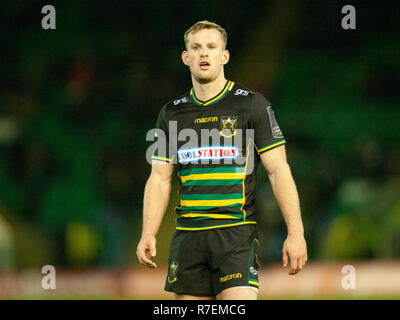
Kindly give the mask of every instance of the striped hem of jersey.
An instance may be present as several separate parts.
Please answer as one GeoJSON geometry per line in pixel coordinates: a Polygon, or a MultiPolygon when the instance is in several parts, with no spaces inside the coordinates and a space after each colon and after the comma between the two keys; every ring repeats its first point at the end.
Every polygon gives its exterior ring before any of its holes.
{"type": "Polygon", "coordinates": [[[213,98],[209,100],[204,102],[196,98],[193,88],[190,91],[190,95],[193,99],[198,105],[206,106],[216,102],[222,99],[227,93],[227,92],[231,90],[234,84],[235,83],[231,81],[227,81],[227,82],[222,90],[218,95],[213,98]]]}
{"type": "Polygon", "coordinates": [[[189,218],[193,221],[199,220],[210,219],[234,219],[243,220],[245,214],[241,213],[228,213],[224,214],[220,213],[204,212],[198,212],[196,213],[181,213],[177,219],[189,219],[189,218]]]}
{"type": "Polygon", "coordinates": [[[243,222],[224,223],[224,224],[207,226],[199,227],[176,226],[176,230],[189,231],[196,231],[213,229],[220,228],[231,227],[249,224],[256,224],[256,221],[241,221],[243,222]]]}
{"type": "Polygon", "coordinates": [[[281,141],[274,143],[265,147],[258,149],[256,146],[257,151],[259,154],[263,152],[267,151],[276,147],[282,145],[286,143],[286,140],[281,140],[281,141]]]}
{"type": "Polygon", "coordinates": [[[184,200],[180,199],[181,209],[185,211],[186,211],[209,210],[216,207],[225,207],[236,208],[240,209],[245,202],[244,199],[234,199],[226,200],[222,199],[216,200],[184,200]]]}
{"type": "Polygon", "coordinates": [[[155,160],[170,162],[173,160],[171,159],[157,156],[152,156],[152,159],[155,160]]]}

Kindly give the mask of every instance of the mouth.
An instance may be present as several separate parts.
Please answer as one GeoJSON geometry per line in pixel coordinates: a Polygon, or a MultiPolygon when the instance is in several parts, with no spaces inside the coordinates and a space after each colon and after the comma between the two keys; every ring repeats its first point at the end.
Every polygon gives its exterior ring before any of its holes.
{"type": "Polygon", "coordinates": [[[201,70],[208,70],[210,66],[210,63],[206,61],[201,61],[199,65],[201,70]]]}

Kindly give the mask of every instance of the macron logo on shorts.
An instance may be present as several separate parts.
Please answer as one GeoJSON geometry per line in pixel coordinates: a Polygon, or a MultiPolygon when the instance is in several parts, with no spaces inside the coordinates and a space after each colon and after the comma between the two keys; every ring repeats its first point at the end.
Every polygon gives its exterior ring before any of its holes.
{"type": "Polygon", "coordinates": [[[239,278],[242,278],[242,274],[240,273],[236,273],[234,274],[227,275],[225,276],[220,278],[220,283],[226,282],[226,281],[239,278]]]}

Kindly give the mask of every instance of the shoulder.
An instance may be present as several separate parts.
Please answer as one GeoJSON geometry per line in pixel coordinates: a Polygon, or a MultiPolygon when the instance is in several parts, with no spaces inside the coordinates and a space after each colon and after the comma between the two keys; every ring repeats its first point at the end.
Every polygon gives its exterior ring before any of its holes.
{"type": "Polygon", "coordinates": [[[268,101],[264,95],[258,92],[255,92],[253,96],[253,98],[252,105],[256,108],[258,108],[263,107],[263,108],[271,106],[271,102],[269,100],[268,101]]]}
{"type": "Polygon", "coordinates": [[[252,97],[255,93],[245,86],[239,83],[235,82],[234,86],[232,88],[232,92],[234,96],[241,98],[252,98],[252,97]]]}
{"type": "Polygon", "coordinates": [[[188,103],[189,103],[190,94],[189,90],[188,92],[183,94],[179,96],[177,96],[165,103],[162,107],[159,112],[160,116],[164,118],[169,116],[172,113],[177,110],[178,110],[188,103]]]}
{"type": "Polygon", "coordinates": [[[263,94],[251,90],[247,87],[241,84],[237,83],[234,84],[236,85],[232,88],[233,94],[234,96],[239,97],[247,98],[248,102],[252,104],[251,105],[256,107],[261,106],[270,106],[271,104],[265,97],[263,94]]]}
{"type": "Polygon", "coordinates": [[[188,103],[189,103],[190,93],[189,91],[182,94],[180,95],[167,102],[163,107],[164,108],[169,109],[174,108],[178,108],[188,103]]]}

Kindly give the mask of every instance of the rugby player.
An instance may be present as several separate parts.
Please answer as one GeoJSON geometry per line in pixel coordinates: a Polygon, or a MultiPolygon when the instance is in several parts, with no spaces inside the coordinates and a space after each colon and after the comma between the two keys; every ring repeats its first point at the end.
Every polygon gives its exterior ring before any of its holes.
{"type": "Polygon", "coordinates": [[[259,93],[253,92],[244,86],[225,78],[224,65],[228,63],[230,55],[227,49],[227,33],[220,25],[207,21],[199,21],[186,31],[184,38],[186,49],[182,53],[182,62],[189,67],[193,86],[191,90],[167,103],[160,111],[156,127],[166,133],[166,150],[156,150],[153,156],[151,173],[145,187],[142,236],[137,248],[139,262],[154,269],[157,265],[152,260],[156,255],[156,235],[169,201],[172,175],[175,166],[180,180],[180,203],[177,208],[176,230],[171,241],[168,271],[164,290],[176,293],[176,299],[258,299],[258,275],[260,264],[257,254],[259,243],[256,224],[255,203],[256,166],[261,162],[266,170],[275,197],[283,215],[287,228],[287,236],[282,249],[284,267],[289,266],[289,274],[294,275],[303,268],[307,260],[307,251],[297,190],[286,157],[285,147],[286,141],[279,127],[270,103],[259,93]],[[228,144],[199,143],[188,148],[183,141],[170,141],[168,131],[172,122],[176,122],[177,131],[190,128],[200,137],[202,128],[217,131],[222,139],[230,139],[228,144]],[[235,139],[239,130],[252,129],[254,134],[252,139],[235,139]],[[240,164],[234,161],[240,155],[244,161],[240,164]]]}

